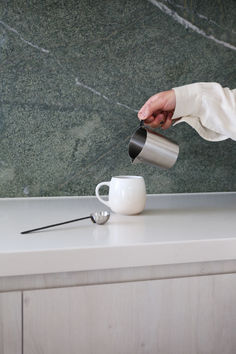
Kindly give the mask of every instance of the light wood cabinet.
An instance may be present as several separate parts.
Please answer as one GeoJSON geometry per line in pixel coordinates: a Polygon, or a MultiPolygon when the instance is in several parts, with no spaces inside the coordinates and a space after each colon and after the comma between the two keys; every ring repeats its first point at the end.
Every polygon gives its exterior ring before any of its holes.
{"type": "Polygon", "coordinates": [[[226,275],[203,276],[147,281],[140,281],[112,284],[84,286],[43,290],[25,291],[23,296],[24,310],[24,354],[113,354],[223,354],[236,354],[236,274],[224,274],[226,275]]]}
{"type": "Polygon", "coordinates": [[[10,292],[8,293],[0,293],[0,354],[22,354],[22,319],[21,315],[22,315],[21,292],[10,292]]]}

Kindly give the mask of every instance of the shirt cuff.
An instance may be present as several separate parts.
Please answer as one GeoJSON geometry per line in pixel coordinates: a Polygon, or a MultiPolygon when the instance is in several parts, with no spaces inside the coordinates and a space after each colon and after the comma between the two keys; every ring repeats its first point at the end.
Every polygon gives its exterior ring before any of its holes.
{"type": "Polygon", "coordinates": [[[175,93],[176,97],[176,105],[174,113],[172,117],[172,119],[174,119],[186,116],[199,116],[199,114],[201,107],[202,96],[201,93],[201,85],[198,83],[193,83],[195,84],[191,84],[174,88],[173,89],[175,93]]]}
{"type": "Polygon", "coordinates": [[[215,142],[224,140],[228,139],[228,137],[218,133],[203,126],[199,118],[197,117],[189,116],[185,116],[173,124],[173,126],[174,126],[180,123],[184,122],[191,126],[194,130],[195,129],[198,134],[204,139],[208,141],[215,142]]]}

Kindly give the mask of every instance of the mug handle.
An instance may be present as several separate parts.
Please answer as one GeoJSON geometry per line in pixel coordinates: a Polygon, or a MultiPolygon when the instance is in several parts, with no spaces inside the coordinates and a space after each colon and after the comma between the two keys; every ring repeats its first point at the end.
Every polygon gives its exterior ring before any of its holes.
{"type": "Polygon", "coordinates": [[[110,182],[102,182],[97,185],[95,190],[96,196],[100,202],[101,202],[107,206],[110,207],[109,202],[110,201],[106,201],[100,197],[99,192],[100,187],[104,185],[108,186],[109,188],[110,186],[110,182]]]}

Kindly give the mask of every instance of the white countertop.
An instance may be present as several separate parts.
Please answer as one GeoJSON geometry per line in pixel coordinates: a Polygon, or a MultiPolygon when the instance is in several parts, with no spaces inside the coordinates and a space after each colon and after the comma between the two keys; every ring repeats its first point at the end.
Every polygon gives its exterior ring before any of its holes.
{"type": "Polygon", "coordinates": [[[0,276],[20,275],[89,270],[156,265],[236,259],[236,192],[230,193],[216,193],[153,195],[148,196],[145,210],[142,214],[134,216],[128,216],[112,214],[107,224],[103,225],[93,224],[90,219],[26,235],[20,235],[21,231],[88,215],[95,210],[109,210],[94,197],[23,198],[0,199],[0,276]]]}

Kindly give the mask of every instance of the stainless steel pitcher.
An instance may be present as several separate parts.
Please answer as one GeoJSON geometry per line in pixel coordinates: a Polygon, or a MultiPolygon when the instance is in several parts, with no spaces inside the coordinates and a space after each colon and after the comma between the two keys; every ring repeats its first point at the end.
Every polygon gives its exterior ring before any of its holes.
{"type": "Polygon", "coordinates": [[[140,127],[135,131],[130,140],[129,145],[129,154],[134,164],[142,162],[148,163],[159,167],[164,169],[168,169],[172,167],[175,163],[178,157],[179,151],[179,147],[176,143],[146,127],[143,126],[143,122],[141,121],[140,127]]]}

